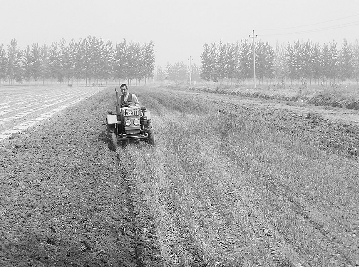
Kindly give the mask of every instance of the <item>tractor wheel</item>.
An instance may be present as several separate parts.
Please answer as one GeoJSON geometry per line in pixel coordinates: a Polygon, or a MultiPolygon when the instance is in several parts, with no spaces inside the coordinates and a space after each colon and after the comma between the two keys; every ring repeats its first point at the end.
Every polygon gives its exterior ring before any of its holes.
{"type": "Polygon", "coordinates": [[[147,143],[151,145],[155,145],[154,134],[152,130],[151,129],[148,133],[148,137],[146,141],[147,141],[147,143]]]}
{"type": "Polygon", "coordinates": [[[117,145],[118,147],[117,142],[117,136],[114,131],[113,133],[112,131],[111,135],[112,143],[112,147],[115,152],[117,149],[117,145]]]}

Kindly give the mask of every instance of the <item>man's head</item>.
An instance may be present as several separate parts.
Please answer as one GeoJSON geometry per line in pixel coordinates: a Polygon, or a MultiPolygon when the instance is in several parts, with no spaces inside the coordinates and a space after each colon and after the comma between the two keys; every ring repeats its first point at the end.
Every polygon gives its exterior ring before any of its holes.
{"type": "Polygon", "coordinates": [[[126,84],[121,84],[120,89],[121,93],[124,94],[128,92],[128,88],[126,84]]]}

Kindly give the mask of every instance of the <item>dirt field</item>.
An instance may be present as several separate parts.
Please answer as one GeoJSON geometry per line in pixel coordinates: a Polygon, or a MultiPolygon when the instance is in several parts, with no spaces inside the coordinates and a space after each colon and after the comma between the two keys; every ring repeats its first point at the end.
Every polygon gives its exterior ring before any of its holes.
{"type": "Polygon", "coordinates": [[[55,85],[51,86],[4,86],[0,87],[0,140],[6,139],[10,137],[15,133],[19,133],[35,125],[72,105],[77,103],[87,97],[89,97],[103,89],[99,87],[81,87],[75,86],[73,87],[55,85]]]}
{"type": "Polygon", "coordinates": [[[115,99],[113,89],[107,89],[47,120],[40,126],[0,142],[0,266],[359,266],[359,166],[358,162],[359,128],[355,121],[359,115],[352,111],[353,120],[344,119],[338,110],[291,105],[279,101],[252,99],[242,97],[159,87],[147,88],[133,87],[140,100],[152,113],[156,142],[154,147],[142,143],[132,144],[113,153],[103,124],[107,110],[114,110],[115,99]]]}

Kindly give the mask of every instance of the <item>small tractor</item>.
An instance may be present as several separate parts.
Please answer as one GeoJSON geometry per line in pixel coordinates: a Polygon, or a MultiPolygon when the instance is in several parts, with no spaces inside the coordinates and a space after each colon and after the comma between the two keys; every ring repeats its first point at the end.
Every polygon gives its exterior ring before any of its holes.
{"type": "Polygon", "coordinates": [[[119,100],[119,95],[117,89],[115,88],[117,104],[116,105],[116,112],[115,114],[111,111],[108,112],[106,120],[108,134],[111,138],[113,149],[116,150],[118,146],[118,143],[121,143],[122,147],[126,146],[130,140],[140,140],[145,141],[151,145],[154,145],[154,136],[152,128],[151,119],[151,115],[149,111],[144,107],[139,106],[132,103],[125,103],[121,104],[119,100]]]}

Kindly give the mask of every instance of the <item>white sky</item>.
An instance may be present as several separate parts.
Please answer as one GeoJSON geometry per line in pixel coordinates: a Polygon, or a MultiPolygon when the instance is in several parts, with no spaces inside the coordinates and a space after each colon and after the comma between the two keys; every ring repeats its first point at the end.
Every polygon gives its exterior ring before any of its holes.
{"type": "Polygon", "coordinates": [[[220,41],[233,43],[239,40],[248,38],[254,28],[259,40],[268,41],[274,46],[276,41],[280,43],[292,42],[296,40],[310,40],[321,43],[328,42],[335,39],[340,45],[345,37],[350,43],[359,38],[359,0],[216,0],[101,0],[0,0],[0,44],[8,45],[11,39],[16,38],[21,49],[33,43],[50,44],[63,38],[67,41],[73,39],[78,40],[90,35],[117,43],[123,40],[145,43],[151,40],[155,43],[156,59],[156,65],[164,66],[168,62],[172,63],[182,61],[187,64],[190,54],[195,63],[200,63],[200,55],[203,49],[203,44],[220,41]],[[317,31],[319,29],[333,27],[338,25],[347,25],[346,27],[317,31]],[[298,34],[293,32],[314,30],[316,31],[298,34]],[[293,33],[288,34],[267,36],[275,33],[293,33]]]}

